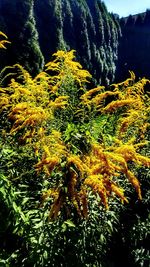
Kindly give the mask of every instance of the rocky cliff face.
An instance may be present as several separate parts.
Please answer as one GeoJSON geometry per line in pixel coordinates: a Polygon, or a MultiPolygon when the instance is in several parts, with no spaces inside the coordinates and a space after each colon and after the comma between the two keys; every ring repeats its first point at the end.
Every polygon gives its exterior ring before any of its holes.
{"type": "Polygon", "coordinates": [[[18,62],[27,68],[34,74],[38,72],[43,66],[43,57],[46,63],[51,57],[52,53],[59,49],[63,49],[67,50],[74,49],[77,51],[77,58],[85,68],[89,70],[98,83],[108,84],[113,81],[115,77],[118,48],[118,41],[120,33],[119,22],[113,17],[115,16],[109,14],[104,4],[99,0],[80,0],[76,1],[72,0],[11,0],[0,1],[0,23],[1,31],[4,31],[8,36],[12,43],[7,50],[2,53],[0,57],[1,66],[8,65],[18,62]]]}

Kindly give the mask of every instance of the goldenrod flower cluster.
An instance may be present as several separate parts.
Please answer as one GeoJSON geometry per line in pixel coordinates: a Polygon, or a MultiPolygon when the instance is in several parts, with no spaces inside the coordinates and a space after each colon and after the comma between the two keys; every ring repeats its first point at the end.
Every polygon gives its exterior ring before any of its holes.
{"type": "MultiPolygon", "coordinates": [[[[147,145],[146,136],[149,125],[148,119],[149,111],[149,96],[145,93],[144,88],[150,81],[144,78],[136,82],[134,73],[130,71],[131,77],[122,83],[111,85],[108,89],[103,86],[99,86],[90,90],[86,90],[85,84],[91,76],[88,71],[82,69],[82,67],[75,59],[74,50],[69,52],[59,51],[54,54],[54,60],[46,64],[46,71],[43,71],[34,78],[21,66],[17,64],[12,67],[19,73],[15,79],[11,78],[8,86],[0,89],[0,111],[4,118],[10,122],[9,127],[7,126],[8,135],[14,143],[24,147],[25,149],[30,148],[33,152],[36,162],[34,166],[36,173],[49,181],[49,188],[43,192],[42,200],[47,202],[49,198],[53,200],[50,211],[49,218],[54,219],[58,216],[62,208],[66,210],[69,217],[74,210],[81,216],[86,217],[88,214],[88,196],[90,191],[95,195],[99,197],[101,203],[108,209],[109,207],[109,199],[115,195],[120,198],[122,202],[128,202],[127,198],[124,194],[124,190],[117,182],[118,177],[127,178],[137,192],[140,201],[142,197],[140,184],[133,170],[129,165],[143,166],[150,167],[150,160],[147,156],[140,154],[140,148],[147,145]],[[66,124],[73,120],[69,112],[73,108],[74,115],[78,113],[78,121],[72,132],[68,132],[64,129],[66,124]],[[94,126],[96,123],[96,118],[102,118],[105,122],[99,131],[100,139],[95,137],[94,126]],[[62,121],[60,127],[59,123],[62,115],[65,110],[68,110],[66,121],[62,121]],[[114,127],[114,131],[112,135],[108,133],[110,127],[114,127]],[[115,125],[111,125],[110,121],[113,117],[115,125]],[[86,141],[88,144],[88,149],[84,149],[86,141]],[[86,122],[84,116],[89,119],[89,123],[86,122]],[[77,94],[84,89],[84,94],[77,94]],[[78,127],[81,133],[77,132],[78,127]],[[105,130],[108,126],[108,132],[105,130]]],[[[9,41],[0,41],[0,47],[5,49],[5,44],[9,41]]],[[[4,34],[0,33],[0,35],[6,38],[4,34]]]]}

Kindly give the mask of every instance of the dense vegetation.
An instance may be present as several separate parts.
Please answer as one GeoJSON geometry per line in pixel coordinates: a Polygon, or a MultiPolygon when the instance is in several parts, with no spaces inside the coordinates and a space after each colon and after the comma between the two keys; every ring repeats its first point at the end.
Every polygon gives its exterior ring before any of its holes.
{"type": "MultiPolygon", "coordinates": [[[[0,177],[0,264],[7,267],[20,266],[69,266],[94,266],[101,267],[148,266],[149,262],[148,237],[149,220],[148,216],[150,196],[148,191],[150,162],[149,153],[149,124],[150,102],[149,95],[150,81],[144,78],[137,81],[134,72],[130,72],[130,77],[123,82],[106,87],[100,86],[89,89],[91,76],[75,59],[75,51],[66,52],[61,50],[53,55],[53,60],[46,64],[45,69],[33,78],[21,65],[16,64],[1,71],[0,106],[1,119],[0,124],[0,144],[1,148],[0,177]]],[[[1,48],[9,46],[6,35],[0,33],[3,39],[0,43],[1,48]]]]}

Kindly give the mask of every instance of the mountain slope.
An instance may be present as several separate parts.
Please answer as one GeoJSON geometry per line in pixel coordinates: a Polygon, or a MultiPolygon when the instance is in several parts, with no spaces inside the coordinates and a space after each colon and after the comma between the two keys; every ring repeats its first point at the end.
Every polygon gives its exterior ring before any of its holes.
{"type": "Polygon", "coordinates": [[[121,80],[128,76],[128,70],[131,70],[135,72],[137,77],[141,77],[146,76],[144,77],[150,78],[150,22],[150,10],[147,10],[147,11],[141,14],[130,16],[126,18],[122,18],[120,21],[121,28],[122,32],[122,37],[120,40],[119,49],[119,53],[117,67],[116,75],[117,80],[121,80]]]}
{"type": "Polygon", "coordinates": [[[118,40],[120,33],[119,25],[113,16],[108,13],[104,4],[98,0],[81,0],[77,1],[71,0],[23,0],[5,0],[7,1],[0,0],[0,20],[1,30],[7,34],[12,43],[12,44],[0,59],[2,66],[15,63],[17,61],[22,64],[34,74],[40,70],[43,64],[43,55],[46,63],[50,58],[52,54],[59,49],[63,49],[67,50],[74,49],[77,51],[77,58],[84,67],[88,69],[99,83],[108,84],[114,80],[115,75],[118,47],[118,40]]]}
{"type": "Polygon", "coordinates": [[[75,49],[77,52],[77,57],[84,67],[88,68],[97,80],[99,82],[108,83],[114,79],[115,71],[115,63],[117,59],[119,28],[118,24],[114,20],[114,18],[108,13],[104,4],[100,1],[94,1],[84,0],[80,1],[68,0],[57,1],[45,0],[37,0],[35,3],[35,12],[41,50],[47,62],[49,59],[50,55],[58,49],[75,49]]]}
{"type": "Polygon", "coordinates": [[[8,65],[11,65],[16,63],[20,63],[32,72],[33,74],[36,73],[43,67],[44,59],[39,47],[38,40],[38,34],[36,28],[33,10],[34,0],[12,0],[14,1],[6,0],[4,1],[0,0],[0,27],[1,31],[5,32],[11,42],[6,51],[2,52],[0,57],[1,67],[8,65]]]}

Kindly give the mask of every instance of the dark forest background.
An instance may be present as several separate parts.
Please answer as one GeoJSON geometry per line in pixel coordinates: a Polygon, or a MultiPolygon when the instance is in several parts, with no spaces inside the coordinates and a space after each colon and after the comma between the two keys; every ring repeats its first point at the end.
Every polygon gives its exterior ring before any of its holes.
{"type": "Polygon", "coordinates": [[[85,68],[90,71],[96,82],[107,85],[114,81],[119,81],[128,76],[128,70],[133,70],[138,77],[143,76],[150,77],[150,55],[149,51],[150,45],[150,11],[148,10],[144,13],[119,19],[117,15],[108,13],[106,6],[101,0],[81,0],[77,1],[71,0],[35,0],[12,0],[0,0],[0,19],[1,31],[5,32],[8,36],[11,44],[6,51],[1,52],[0,59],[0,67],[13,64],[17,61],[24,66],[34,75],[38,73],[43,68],[44,64],[50,60],[53,53],[60,49],[70,50],[74,48],[77,52],[77,58],[85,68]]]}

